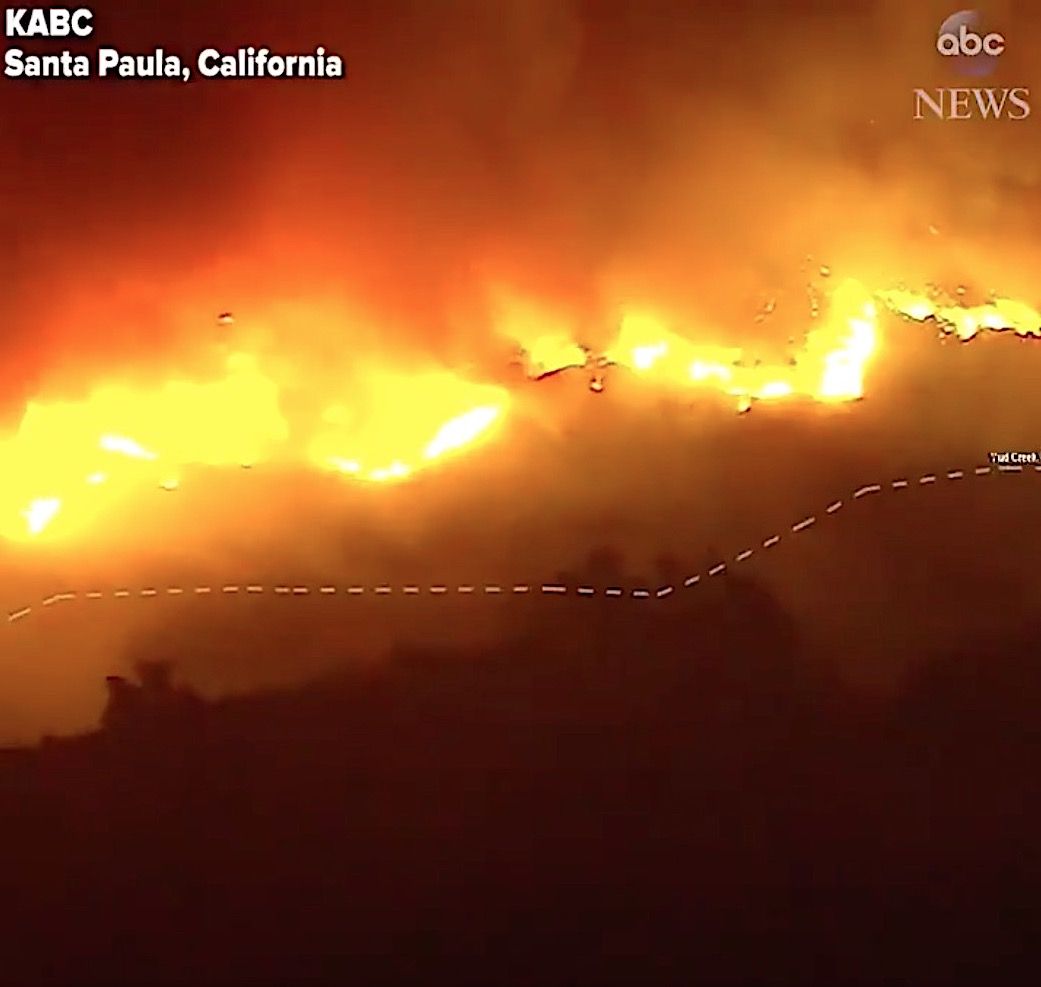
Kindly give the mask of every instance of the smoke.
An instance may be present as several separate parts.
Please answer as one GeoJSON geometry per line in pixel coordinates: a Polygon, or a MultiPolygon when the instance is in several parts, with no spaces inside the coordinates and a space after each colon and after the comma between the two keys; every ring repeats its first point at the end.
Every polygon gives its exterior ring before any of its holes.
{"type": "MultiPolygon", "coordinates": [[[[285,53],[323,46],[346,57],[346,81],[6,84],[0,97],[6,135],[1,405],[13,425],[31,395],[75,396],[97,379],[158,379],[212,365],[217,313],[230,310],[250,344],[296,374],[303,388],[352,378],[368,359],[405,368],[441,363],[493,381],[506,372],[503,299],[518,299],[583,342],[606,344],[624,307],[648,307],[693,340],[774,352],[809,326],[806,285],[822,264],[873,287],[961,283],[982,298],[992,289],[1036,303],[1039,141],[1034,121],[913,121],[912,88],[954,84],[932,46],[947,8],[885,2],[840,5],[652,2],[373,3],[228,3],[196,10],[161,2],[138,14],[110,5],[96,10],[98,42],[133,51],[264,45],[285,53]],[[754,321],[767,301],[777,302],[770,319],[754,321]]],[[[150,513],[130,516],[112,541],[119,559],[30,562],[41,597],[70,578],[148,581],[175,559],[196,583],[238,569],[265,578],[295,568],[303,578],[353,567],[359,580],[383,578],[395,550],[460,580],[495,571],[496,542],[441,546],[437,531],[459,531],[459,517],[515,538],[522,569],[536,574],[579,561],[607,524],[645,567],[681,517],[697,515],[685,545],[750,538],[765,496],[780,521],[813,496],[949,454],[977,461],[985,448],[1026,438],[1036,399],[1014,383],[1018,358],[988,357],[1008,385],[999,387],[967,358],[956,387],[945,388],[940,364],[909,340],[929,333],[914,326],[889,332],[869,394],[870,429],[859,436],[844,417],[796,422],[778,408],[772,442],[725,492],[705,476],[745,459],[736,425],[710,405],[648,433],[644,423],[661,409],[628,393],[613,412],[587,407],[587,394],[548,382],[537,402],[541,428],[507,436],[487,457],[492,496],[467,503],[467,473],[439,475],[407,493],[301,492],[296,478],[258,492],[196,494],[173,529],[150,513]],[[363,560],[327,546],[328,518],[354,513],[380,529],[363,560]],[[756,494],[743,519],[721,515],[715,499],[739,488],[756,494]],[[830,430],[836,447],[806,469],[786,468],[830,430]],[[194,530],[200,516],[218,517],[226,533],[230,514],[243,516],[234,536],[194,530]],[[518,488],[543,497],[539,509],[511,507],[518,488]],[[301,538],[298,505],[321,519],[301,538]],[[633,445],[646,446],[646,473],[632,466],[633,445]],[[174,550],[165,539],[171,530],[189,531],[174,550]],[[968,414],[965,390],[977,394],[980,412],[968,414]],[[636,514],[659,520],[624,529],[636,514]]],[[[10,714],[17,733],[83,723],[98,700],[98,676],[143,628],[129,623],[59,643],[61,676],[26,679],[10,714]]],[[[1041,22],[1021,4],[987,7],[1010,41],[993,84],[1036,87],[1038,70],[1027,56],[1041,39],[1041,22]]],[[[46,635],[30,648],[24,669],[50,667],[46,635]]],[[[199,678],[229,685],[198,657],[199,678]]],[[[359,652],[378,653],[385,641],[354,641],[359,652]]],[[[232,685],[252,681],[244,667],[232,685]]]]}
{"type": "MultiPolygon", "coordinates": [[[[489,289],[500,283],[566,307],[588,328],[609,327],[620,303],[647,298],[690,326],[748,335],[748,307],[763,291],[803,288],[799,265],[807,253],[852,272],[866,282],[974,275],[985,288],[1020,289],[1034,256],[986,262],[995,244],[1019,248],[1034,221],[1026,202],[1038,179],[1037,131],[1030,122],[947,126],[911,120],[912,87],[951,83],[932,45],[941,14],[887,3],[845,5],[825,13],[759,5],[658,3],[506,3],[380,4],[231,4],[201,16],[158,4],[149,18],[98,10],[98,36],[117,46],[157,44],[191,53],[202,45],[266,44],[290,52],[322,45],[347,57],[347,81],[9,86],[3,96],[15,149],[6,204],[16,262],[6,270],[10,348],[39,376],[59,362],[140,358],[208,330],[214,311],[231,308],[260,317],[270,307],[332,295],[362,308],[385,344],[478,349],[489,337],[489,289]]],[[[1010,44],[995,84],[1030,86],[1037,71],[1026,56],[1039,26],[1011,6],[1000,20],[1010,44]]],[[[308,336],[338,329],[311,325],[308,336]]]]}

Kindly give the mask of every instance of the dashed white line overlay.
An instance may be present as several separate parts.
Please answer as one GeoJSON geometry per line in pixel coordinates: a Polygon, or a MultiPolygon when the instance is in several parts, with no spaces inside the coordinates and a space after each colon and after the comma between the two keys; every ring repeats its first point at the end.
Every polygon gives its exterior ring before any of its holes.
{"type": "MultiPolygon", "coordinates": [[[[35,605],[29,605],[7,612],[7,624],[22,621],[34,613],[36,608],[51,608],[60,603],[81,600],[151,598],[161,596],[215,596],[263,595],[269,590],[263,583],[245,584],[200,585],[191,587],[169,586],[162,590],[154,586],[145,586],[135,590],[125,587],[108,590],[66,591],[49,595],[35,605]]],[[[484,595],[488,596],[529,595],[534,592],[544,596],[568,595],[573,591],[564,583],[516,583],[505,586],[501,583],[461,584],[451,588],[446,584],[431,584],[424,589],[418,582],[401,586],[401,593],[408,596],[484,595]]],[[[677,585],[665,585],[653,590],[643,587],[625,588],[613,585],[602,590],[585,584],[573,588],[577,596],[643,599],[662,599],[673,595],[679,587],[694,588],[702,581],[702,573],[693,573],[677,585]]],[[[382,596],[395,595],[395,587],[384,582],[370,587],[355,584],[341,587],[327,583],[316,587],[286,584],[272,587],[274,594],[287,597],[306,596],[315,593],[326,596],[361,596],[370,592],[382,596]]],[[[898,478],[888,482],[863,485],[852,492],[851,499],[855,501],[886,489],[901,490],[911,487],[913,480],[898,478]]],[[[941,473],[925,473],[918,477],[915,485],[920,487],[937,485],[940,475],[951,481],[964,479],[970,472],[964,469],[951,469],[941,473]]],[[[972,468],[971,475],[981,477],[993,474],[1023,474],[1030,471],[1019,465],[1003,465],[996,467],[982,465],[972,468]]],[[[791,533],[799,533],[817,524],[817,515],[811,514],[790,525],[791,533]]],[[[727,562],[719,562],[707,570],[708,577],[720,576],[728,571],[727,562]]],[[[768,549],[779,544],[782,537],[778,532],[761,540],[762,549],[768,549]]],[[[845,501],[837,498],[825,507],[825,515],[833,515],[843,508],[845,501]]],[[[734,555],[734,561],[740,563],[752,557],[756,550],[748,548],[734,555]]],[[[1034,465],[1033,473],[1041,474],[1041,465],[1034,465]]]]}

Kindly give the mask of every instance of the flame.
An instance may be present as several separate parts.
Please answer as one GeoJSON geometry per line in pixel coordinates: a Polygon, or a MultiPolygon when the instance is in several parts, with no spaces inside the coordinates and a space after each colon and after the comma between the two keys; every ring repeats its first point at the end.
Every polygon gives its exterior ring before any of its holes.
{"type": "Polygon", "coordinates": [[[576,341],[572,321],[563,313],[530,299],[524,298],[507,289],[500,287],[492,292],[493,321],[497,333],[515,344],[523,356],[525,372],[529,378],[536,379],[565,370],[585,367],[589,358],[588,350],[576,341]]]}
{"type": "Polygon", "coordinates": [[[364,375],[364,390],[354,392],[352,404],[339,402],[323,410],[320,430],[309,443],[308,456],[310,463],[367,481],[384,482],[407,479],[418,469],[476,442],[491,429],[507,404],[507,393],[503,388],[469,382],[446,370],[413,375],[373,369],[364,375]]]}
{"type": "Polygon", "coordinates": [[[737,399],[737,407],[744,412],[756,400],[772,400],[802,394],[820,401],[847,401],[863,395],[864,375],[877,346],[877,306],[865,289],[854,281],[847,281],[835,292],[825,324],[807,334],[805,349],[786,364],[763,364],[748,357],[741,349],[698,345],[666,328],[664,320],[648,312],[625,312],[617,339],[604,355],[610,363],[628,368],[638,375],[676,387],[698,386],[712,388],[737,399]]]}
{"type": "Polygon", "coordinates": [[[478,442],[495,425],[507,403],[503,389],[470,383],[447,371],[415,375],[367,372],[359,376],[366,382],[365,390],[352,389],[350,399],[328,405],[316,423],[305,416],[288,416],[283,407],[293,405],[286,388],[262,370],[256,357],[236,353],[228,358],[225,375],[206,382],[174,380],[156,390],[113,383],[97,388],[80,401],[30,402],[15,434],[0,441],[0,539],[21,541],[80,531],[126,497],[143,488],[179,490],[187,466],[246,466],[276,460],[329,469],[375,483],[404,480],[420,469],[478,442]]]}
{"type": "Polygon", "coordinates": [[[51,521],[58,513],[61,507],[61,501],[57,498],[40,498],[33,501],[23,513],[29,532],[34,535],[44,530],[51,521]]]}
{"type": "Polygon", "coordinates": [[[806,343],[811,366],[819,365],[822,369],[815,395],[822,400],[851,400],[863,396],[865,369],[876,347],[877,331],[877,307],[872,300],[864,298],[860,289],[848,284],[840,301],[845,325],[837,340],[827,331],[811,333],[806,343]]]}
{"type": "Polygon", "coordinates": [[[278,406],[278,390],[250,357],[236,355],[228,359],[225,376],[205,383],[174,379],[158,389],[117,384],[100,385],[80,401],[30,402],[14,435],[0,441],[0,537],[13,540],[37,537],[60,521],[66,531],[88,524],[97,514],[144,483],[153,486],[170,478],[172,469],[187,464],[222,465],[267,453],[286,437],[287,428],[278,406]]]}
{"type": "Polygon", "coordinates": [[[1023,302],[1006,298],[997,298],[985,305],[965,306],[941,297],[897,289],[879,292],[879,300],[893,311],[915,321],[923,322],[933,318],[945,334],[953,334],[963,341],[972,340],[981,330],[1010,331],[1024,337],[1041,337],[1041,312],[1023,302]]]}
{"type": "Polygon", "coordinates": [[[562,333],[553,335],[543,335],[534,340],[529,349],[522,350],[525,356],[526,372],[529,377],[536,379],[564,370],[583,367],[588,362],[588,351],[562,333]]]}
{"type": "MultiPolygon", "coordinates": [[[[174,379],[157,388],[109,382],[76,401],[31,401],[15,433],[0,440],[0,539],[27,541],[81,530],[124,498],[142,489],[179,490],[191,466],[246,467],[276,461],[378,484],[398,482],[489,439],[506,414],[511,398],[505,387],[472,381],[446,369],[403,370],[354,359],[346,377],[338,372],[314,378],[279,365],[277,376],[255,354],[235,353],[226,358],[224,373],[205,381],[174,379]]],[[[613,342],[597,355],[576,341],[568,318],[502,293],[494,327],[517,343],[526,356],[528,376],[538,377],[567,368],[581,368],[590,373],[589,390],[603,392],[606,372],[618,367],[660,389],[680,392],[697,387],[726,395],[742,413],[759,401],[777,401],[800,396],[822,402],[848,402],[864,395],[866,374],[879,349],[879,307],[918,321],[934,320],[944,332],[968,341],[985,329],[1041,338],[1041,312],[1025,303],[1002,297],[971,307],[934,293],[915,293],[902,289],[873,293],[851,279],[832,292],[821,309],[814,295],[811,326],[799,351],[767,361],[739,349],[691,341],[655,310],[633,306],[623,310],[613,342]]]]}
{"type": "Polygon", "coordinates": [[[469,444],[490,427],[499,415],[500,409],[493,405],[476,408],[453,419],[443,426],[424,451],[424,459],[431,460],[469,444]]]}
{"type": "Polygon", "coordinates": [[[766,400],[790,396],[793,392],[792,385],[785,381],[771,381],[763,386],[758,396],[762,399],[766,400]]]}
{"type": "MultiPolygon", "coordinates": [[[[132,439],[122,436],[104,435],[99,442],[100,448],[106,451],[121,454],[133,458],[149,461],[155,461],[158,457],[155,453],[145,449],[138,443],[132,439]]],[[[98,477],[104,474],[93,474],[98,477]]]]}

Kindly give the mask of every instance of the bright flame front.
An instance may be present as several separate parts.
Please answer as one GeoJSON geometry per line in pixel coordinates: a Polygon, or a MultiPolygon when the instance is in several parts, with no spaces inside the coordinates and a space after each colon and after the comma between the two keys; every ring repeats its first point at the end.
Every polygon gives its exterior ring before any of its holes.
{"type": "Polygon", "coordinates": [[[112,384],[97,388],[80,401],[29,403],[16,434],[0,441],[0,538],[17,542],[82,531],[141,489],[179,490],[185,470],[193,466],[240,467],[275,461],[319,468],[378,483],[401,480],[471,446],[490,433],[508,405],[504,389],[471,383],[446,370],[413,375],[375,371],[359,374],[348,400],[329,403],[316,422],[284,412],[286,389],[262,371],[257,359],[237,353],[228,359],[225,376],[206,383],[178,380],[154,390],[112,384]]]}
{"type": "MultiPolygon", "coordinates": [[[[111,383],[95,388],[79,401],[30,401],[15,434],[0,440],[0,539],[24,541],[83,529],[141,488],[179,491],[189,466],[245,467],[276,461],[379,484],[403,481],[490,438],[510,408],[510,395],[504,387],[472,381],[444,368],[408,372],[356,359],[345,377],[326,367],[320,384],[295,369],[273,375],[256,356],[238,353],[227,358],[224,373],[209,381],[174,379],[155,389],[111,383]]],[[[737,348],[692,342],[652,310],[632,307],[622,312],[616,337],[596,356],[562,316],[508,294],[500,295],[496,331],[520,346],[531,379],[573,367],[591,372],[590,390],[603,392],[605,371],[614,366],[661,390],[709,389],[727,396],[741,412],[758,402],[773,402],[799,396],[822,402],[848,402],[864,395],[866,373],[879,348],[879,306],[917,321],[934,320],[943,331],[968,341],[985,329],[1041,338],[1041,312],[1023,302],[997,298],[983,305],[965,306],[951,299],[899,290],[870,293],[860,283],[847,280],[831,294],[800,349],[783,361],[761,362],[737,348]]]]}

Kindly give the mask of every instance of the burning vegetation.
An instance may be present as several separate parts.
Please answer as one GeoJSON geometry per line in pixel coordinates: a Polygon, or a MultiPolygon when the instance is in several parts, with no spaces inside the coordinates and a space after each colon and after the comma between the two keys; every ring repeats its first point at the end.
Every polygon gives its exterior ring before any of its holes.
{"type": "MultiPolygon", "coordinates": [[[[29,402],[16,432],[0,441],[0,469],[5,479],[0,501],[0,537],[10,541],[31,541],[81,531],[128,496],[144,489],[178,490],[185,470],[194,467],[248,467],[268,463],[341,474],[345,479],[380,484],[399,482],[489,440],[510,410],[513,391],[524,384],[488,383],[443,367],[407,371],[373,365],[353,366],[344,385],[297,400],[302,375],[255,353],[235,350],[225,355],[223,373],[208,380],[173,379],[154,387],[112,381],[93,388],[80,400],[29,402]]],[[[529,381],[576,369],[588,374],[590,391],[601,392],[611,372],[626,372],[667,394],[707,388],[733,399],[738,411],[748,411],[755,402],[778,402],[794,397],[835,404],[863,397],[866,371],[879,350],[879,312],[886,309],[916,321],[934,320],[941,330],[967,341],[983,330],[1041,336],[1041,313],[1023,302],[999,298],[974,306],[935,290],[916,294],[902,288],[874,293],[850,279],[828,294],[822,312],[811,306],[811,327],[798,350],[767,361],[740,349],[693,341],[651,310],[633,308],[622,312],[614,339],[599,351],[579,340],[570,325],[545,323],[522,301],[501,308],[494,329],[519,351],[529,381]]],[[[222,314],[221,325],[231,325],[230,313],[222,314]]]]}

